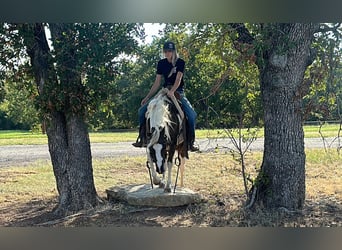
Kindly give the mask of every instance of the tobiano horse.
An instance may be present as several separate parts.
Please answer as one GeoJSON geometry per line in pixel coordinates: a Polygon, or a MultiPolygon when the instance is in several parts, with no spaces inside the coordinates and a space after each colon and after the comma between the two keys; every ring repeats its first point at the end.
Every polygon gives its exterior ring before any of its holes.
{"type": "Polygon", "coordinates": [[[157,185],[161,188],[164,188],[164,192],[171,192],[171,179],[174,155],[177,150],[178,152],[176,159],[178,162],[177,178],[178,176],[178,169],[180,176],[180,186],[183,187],[184,166],[186,158],[188,158],[188,147],[186,137],[186,130],[184,114],[179,105],[178,101],[174,98],[171,100],[167,95],[169,89],[163,88],[150,102],[147,108],[146,116],[147,122],[147,152],[148,166],[150,171],[151,183],[153,189],[153,184],[157,185]],[[167,170],[167,181],[165,178],[166,168],[167,170]],[[163,178],[159,178],[161,174],[163,178]]]}

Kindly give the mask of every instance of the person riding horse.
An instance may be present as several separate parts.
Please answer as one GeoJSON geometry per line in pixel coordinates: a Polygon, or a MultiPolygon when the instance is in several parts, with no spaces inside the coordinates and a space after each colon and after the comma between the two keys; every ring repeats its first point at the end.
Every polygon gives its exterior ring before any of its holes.
{"type": "Polygon", "coordinates": [[[185,66],[184,60],[178,57],[178,54],[174,43],[169,41],[164,44],[163,49],[164,54],[165,58],[158,61],[157,67],[157,71],[155,81],[146,97],[141,101],[141,106],[138,111],[139,115],[139,135],[136,142],[132,146],[139,147],[146,147],[147,140],[146,135],[146,120],[145,115],[147,110],[147,106],[151,97],[156,93],[160,86],[161,80],[163,76],[164,79],[163,87],[169,88],[168,95],[170,98],[175,95],[175,91],[180,95],[180,99],[185,115],[187,118],[189,129],[187,132],[189,139],[189,151],[198,151],[199,149],[194,145],[195,139],[195,122],[197,115],[190,102],[185,96],[184,91],[184,82],[183,77],[185,66]]]}

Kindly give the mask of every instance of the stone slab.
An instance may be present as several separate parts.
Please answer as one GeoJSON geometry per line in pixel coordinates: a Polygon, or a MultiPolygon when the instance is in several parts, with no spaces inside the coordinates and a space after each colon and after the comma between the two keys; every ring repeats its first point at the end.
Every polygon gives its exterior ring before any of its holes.
{"type": "Polygon", "coordinates": [[[187,188],[177,187],[175,193],[173,193],[173,188],[171,193],[165,193],[163,188],[155,186],[152,190],[151,185],[145,184],[131,184],[133,185],[115,186],[110,188],[106,190],[108,200],[115,201],[124,201],[131,205],[143,206],[162,207],[171,207],[182,206],[197,203],[203,202],[204,201],[203,197],[199,194],[187,188]]]}

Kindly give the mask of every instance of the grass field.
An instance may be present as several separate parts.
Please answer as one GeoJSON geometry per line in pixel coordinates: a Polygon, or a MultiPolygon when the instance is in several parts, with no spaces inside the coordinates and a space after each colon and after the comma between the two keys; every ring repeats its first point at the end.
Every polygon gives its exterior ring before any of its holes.
{"type": "MultiPolygon", "coordinates": [[[[306,169],[306,204],[302,211],[291,213],[277,211],[270,213],[257,210],[252,213],[243,209],[245,198],[242,179],[239,166],[230,155],[218,152],[214,153],[191,153],[185,169],[185,186],[200,193],[207,199],[206,203],[179,208],[149,209],[139,209],[120,203],[110,204],[106,203],[96,210],[84,212],[47,224],[51,226],[192,226],[287,226],[293,227],[330,226],[342,226],[342,160],[335,151],[331,151],[327,154],[322,150],[307,150],[306,169]]],[[[24,168],[14,166],[1,169],[0,174],[0,226],[24,226],[41,225],[52,219],[50,212],[56,204],[57,191],[51,163],[46,161],[39,161],[24,168]]],[[[149,183],[148,171],[145,166],[146,157],[121,157],[93,161],[95,186],[100,197],[105,198],[105,190],[114,185],[149,183]]],[[[247,170],[254,177],[262,161],[262,152],[255,152],[247,156],[247,170]]]]}
{"type": "MultiPolygon", "coordinates": [[[[27,145],[29,144],[34,145],[47,144],[47,135],[39,133],[26,131],[0,131],[0,146],[9,145],[27,145]]],[[[90,132],[90,139],[92,143],[107,142],[109,143],[129,141],[135,141],[137,136],[137,132],[90,132]]]]}
{"type": "MultiPolygon", "coordinates": [[[[0,130],[0,146],[9,145],[24,145],[31,144],[35,145],[47,143],[47,136],[36,132],[22,131],[14,131],[0,130]]],[[[124,131],[122,132],[90,132],[90,139],[92,143],[97,143],[102,142],[109,143],[129,141],[135,141],[138,134],[138,131],[124,131]]],[[[204,130],[196,130],[196,138],[200,139],[205,138],[211,138],[226,137],[227,135],[224,130],[216,129],[207,130],[203,129],[204,130]]],[[[336,137],[338,133],[339,128],[339,124],[327,124],[322,127],[322,132],[324,137],[336,137]]],[[[304,132],[306,138],[313,138],[320,137],[319,130],[319,126],[315,125],[311,125],[309,126],[304,126],[304,132]]],[[[261,128],[258,132],[257,137],[263,137],[263,129],[261,128]]],[[[246,129],[242,131],[246,134],[246,129]]]]}
{"type": "MultiPolygon", "coordinates": [[[[193,226],[292,226],[296,227],[327,226],[342,226],[342,157],[338,156],[336,150],[331,150],[327,153],[323,150],[311,150],[306,150],[306,202],[303,210],[292,213],[285,213],[281,211],[265,212],[261,210],[250,212],[243,209],[245,198],[243,184],[239,166],[230,155],[217,151],[209,153],[191,153],[186,166],[185,177],[185,186],[202,194],[206,198],[207,203],[179,208],[156,209],[152,210],[136,209],[121,203],[111,204],[107,202],[95,210],[83,212],[71,217],[47,224],[51,226],[193,226]]],[[[48,221],[54,221],[54,215],[50,212],[57,203],[57,195],[56,184],[50,161],[37,161],[25,167],[19,166],[12,166],[0,169],[0,226],[23,226],[44,225],[48,221]]],[[[94,176],[95,184],[99,196],[105,200],[106,196],[105,190],[114,185],[149,183],[148,173],[145,165],[146,157],[125,157],[119,158],[109,158],[93,161],[94,176]]],[[[46,135],[24,131],[0,131],[0,145],[47,144],[46,135]]],[[[112,132],[90,133],[91,143],[104,142],[135,141],[137,134],[134,130],[127,132],[112,132]]],[[[262,160],[262,152],[253,152],[247,156],[247,170],[251,177],[255,176],[262,160]]],[[[213,138],[227,136],[222,130],[196,130],[197,138],[213,138]]],[[[336,137],[339,125],[324,125],[322,132],[325,137],[336,137]]],[[[304,126],[305,137],[319,137],[318,126],[304,126]]],[[[262,128],[257,136],[262,137],[263,133],[262,128]]]]}

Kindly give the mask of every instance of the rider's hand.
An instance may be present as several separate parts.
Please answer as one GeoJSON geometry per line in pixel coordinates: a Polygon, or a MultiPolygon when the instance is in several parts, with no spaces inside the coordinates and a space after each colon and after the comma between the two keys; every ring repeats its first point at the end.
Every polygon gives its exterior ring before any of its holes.
{"type": "Polygon", "coordinates": [[[148,102],[149,98],[147,97],[145,97],[141,102],[141,106],[145,105],[144,104],[148,102]]]}
{"type": "Polygon", "coordinates": [[[174,91],[169,90],[167,94],[169,98],[170,96],[170,98],[174,97],[174,91]]]}

